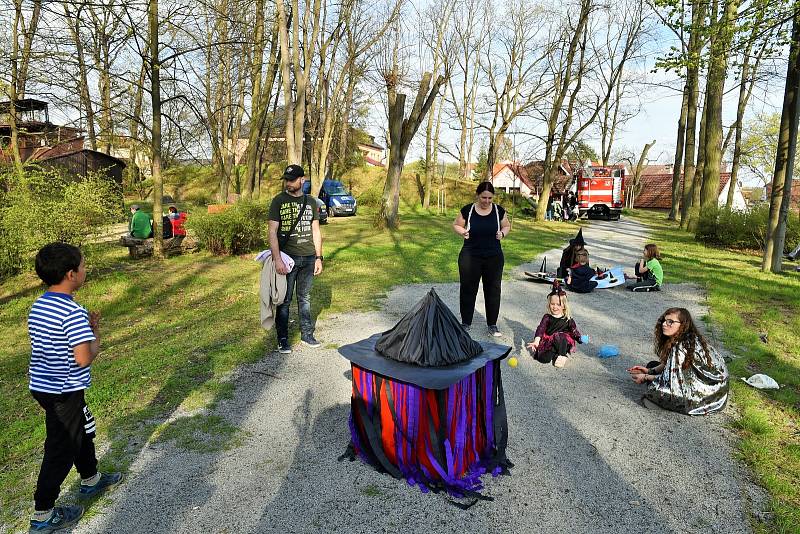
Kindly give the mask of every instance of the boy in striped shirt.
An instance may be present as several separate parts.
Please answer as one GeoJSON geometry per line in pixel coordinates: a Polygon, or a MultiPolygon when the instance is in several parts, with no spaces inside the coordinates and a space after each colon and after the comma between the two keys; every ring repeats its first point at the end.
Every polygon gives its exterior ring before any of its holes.
{"type": "Polygon", "coordinates": [[[89,313],[73,300],[73,293],[83,285],[86,275],[85,263],[80,250],[75,246],[57,242],[45,246],[37,254],[34,265],[37,273],[49,289],[34,302],[28,317],[28,328],[32,349],[29,371],[31,394],[45,411],[46,433],[43,458],[34,495],[35,510],[31,519],[29,532],[49,532],[67,527],[77,522],[83,513],[81,506],[55,506],[61,485],[74,464],[81,477],[80,497],[88,497],[96,495],[119,482],[123,476],[119,473],[103,474],[98,472],[94,445],[95,421],[85,402],[84,391],[91,383],[90,366],[99,351],[99,313],[89,313]]]}

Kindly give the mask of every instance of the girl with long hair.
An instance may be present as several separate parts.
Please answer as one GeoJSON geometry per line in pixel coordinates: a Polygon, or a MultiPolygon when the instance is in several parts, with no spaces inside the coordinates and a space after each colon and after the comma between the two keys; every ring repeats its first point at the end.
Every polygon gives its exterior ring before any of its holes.
{"type": "Polygon", "coordinates": [[[660,263],[661,257],[657,244],[650,243],[644,246],[642,258],[635,265],[635,281],[627,286],[629,290],[636,292],[641,292],[658,291],[663,283],[663,269],[660,263]]]}
{"type": "Polygon", "coordinates": [[[650,407],[656,406],[688,415],[704,415],[720,411],[727,402],[729,374],[723,359],[714,348],[710,346],[695,325],[689,311],[684,308],[674,307],[666,310],[657,321],[654,331],[654,349],[659,362],[652,362],[646,367],[637,365],[628,370],[634,382],[641,384],[648,383],[648,389],[643,398],[644,405],[650,407]]]}

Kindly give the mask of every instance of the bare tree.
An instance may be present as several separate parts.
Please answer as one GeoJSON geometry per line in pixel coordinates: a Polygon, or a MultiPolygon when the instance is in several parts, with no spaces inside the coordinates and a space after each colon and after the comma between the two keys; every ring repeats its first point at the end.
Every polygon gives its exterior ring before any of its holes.
{"type": "Polygon", "coordinates": [[[471,167],[475,145],[476,111],[483,70],[481,66],[481,59],[484,53],[484,48],[492,32],[482,31],[479,20],[487,27],[492,27],[490,0],[462,0],[456,3],[451,29],[453,33],[454,49],[448,63],[448,70],[451,74],[448,79],[449,101],[451,113],[458,125],[459,136],[458,145],[453,152],[444,147],[444,151],[458,158],[461,174],[464,179],[471,179],[471,167]]]}
{"type": "Polygon", "coordinates": [[[390,65],[382,71],[387,90],[388,122],[390,152],[382,203],[378,223],[392,229],[397,228],[399,222],[398,218],[401,176],[406,155],[411,142],[425,116],[429,111],[446,80],[445,75],[439,75],[432,84],[433,74],[429,72],[424,73],[418,87],[416,97],[409,115],[405,117],[405,107],[406,95],[398,91],[401,80],[399,31],[395,28],[392,43],[390,65]]]}
{"type": "Polygon", "coordinates": [[[321,12],[321,0],[309,0],[305,2],[301,11],[300,0],[290,0],[290,9],[288,15],[284,0],[275,0],[278,14],[281,75],[283,90],[285,117],[285,138],[287,150],[287,159],[290,164],[302,164],[302,159],[308,90],[313,60],[317,51],[318,35],[322,29],[321,12]]]}
{"type": "Polygon", "coordinates": [[[628,208],[633,208],[635,203],[635,199],[641,191],[642,185],[641,179],[645,165],[649,163],[648,155],[649,151],[656,142],[654,139],[652,142],[645,144],[635,163],[633,161],[634,157],[626,158],[633,172],[630,182],[626,187],[626,203],[628,208]]]}
{"type": "MultiPolygon", "coordinates": [[[[428,20],[430,24],[433,38],[426,43],[429,52],[433,58],[433,72],[438,72],[448,60],[450,55],[445,39],[451,22],[451,18],[455,0],[445,0],[440,3],[432,4],[427,11],[428,20]]],[[[425,182],[421,199],[423,208],[428,209],[430,205],[431,187],[438,160],[439,135],[441,122],[441,113],[443,101],[443,95],[437,104],[435,100],[429,113],[425,135],[425,182]]],[[[423,31],[425,35],[427,30],[423,31]]]]}
{"type": "Polygon", "coordinates": [[[579,0],[577,14],[568,16],[568,23],[561,29],[555,42],[564,44],[554,46],[549,59],[549,66],[553,89],[548,96],[548,106],[539,106],[544,113],[544,120],[546,129],[544,166],[542,185],[536,216],[539,221],[544,219],[550,191],[563,157],[589,126],[593,124],[613,93],[618,79],[622,74],[627,63],[636,53],[641,27],[641,20],[627,26],[619,33],[602,23],[596,31],[614,31],[623,44],[610,64],[606,53],[591,46],[594,41],[589,39],[590,19],[597,8],[592,0],[579,0]],[[598,80],[598,72],[606,70],[606,74],[598,80]]]}
{"type": "Polygon", "coordinates": [[[266,0],[256,0],[255,5],[254,35],[250,61],[251,107],[247,148],[245,156],[246,167],[243,188],[243,193],[246,198],[254,194],[261,165],[260,156],[263,146],[264,137],[270,133],[266,128],[266,122],[280,65],[278,38],[279,33],[277,16],[272,20],[270,33],[266,32],[267,23],[265,18],[266,0]],[[267,39],[269,39],[269,50],[266,62],[266,72],[264,72],[264,54],[266,49],[267,39]]]}
{"type": "Polygon", "coordinates": [[[504,137],[515,119],[531,110],[545,92],[542,81],[544,66],[548,50],[547,45],[539,39],[543,26],[531,24],[529,18],[535,10],[534,6],[524,0],[518,0],[508,3],[503,17],[504,23],[498,29],[497,35],[489,42],[482,64],[489,87],[488,98],[486,103],[490,110],[491,121],[488,127],[487,176],[481,177],[489,181],[497,156],[498,147],[502,144],[504,137]]]}
{"type": "MultiPolygon", "coordinates": [[[[642,0],[629,0],[612,6],[608,14],[609,31],[600,33],[598,37],[604,40],[595,46],[604,52],[608,68],[600,70],[599,74],[602,80],[602,87],[609,87],[612,82],[611,78],[617,70],[614,65],[619,59],[628,63],[636,59],[640,54],[648,20],[642,0]],[[629,40],[632,35],[635,39],[630,51],[624,55],[624,47],[629,46],[629,40]]],[[[629,74],[624,65],[619,70],[610,98],[606,100],[599,113],[599,124],[601,148],[600,158],[603,165],[609,164],[617,134],[621,127],[641,111],[636,89],[642,81],[637,77],[629,74]]]]}
{"type": "Polygon", "coordinates": [[[16,105],[17,99],[24,98],[28,81],[28,74],[32,59],[33,45],[41,15],[41,0],[33,0],[29,9],[25,9],[24,0],[14,0],[14,17],[12,26],[10,62],[11,66],[10,79],[6,89],[9,100],[9,120],[11,132],[11,144],[13,158],[17,174],[21,177],[23,173],[21,154],[19,148],[19,142],[16,105]]]}

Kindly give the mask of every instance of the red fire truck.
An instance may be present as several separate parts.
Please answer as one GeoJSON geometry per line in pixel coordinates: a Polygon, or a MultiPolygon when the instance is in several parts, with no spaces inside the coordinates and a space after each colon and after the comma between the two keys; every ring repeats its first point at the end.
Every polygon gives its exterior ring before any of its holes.
{"type": "Polygon", "coordinates": [[[623,166],[585,166],[578,169],[575,176],[574,186],[580,214],[590,216],[599,216],[609,219],[619,220],[624,203],[625,170],[623,166]]]}

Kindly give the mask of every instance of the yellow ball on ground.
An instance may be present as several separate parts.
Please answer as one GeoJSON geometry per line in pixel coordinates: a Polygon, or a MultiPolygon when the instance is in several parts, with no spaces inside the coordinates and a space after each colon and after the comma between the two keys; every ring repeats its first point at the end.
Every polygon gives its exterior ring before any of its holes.
{"type": "Polygon", "coordinates": [[[512,357],[508,359],[508,365],[513,368],[514,368],[518,365],[518,361],[516,357],[512,357]]]}

